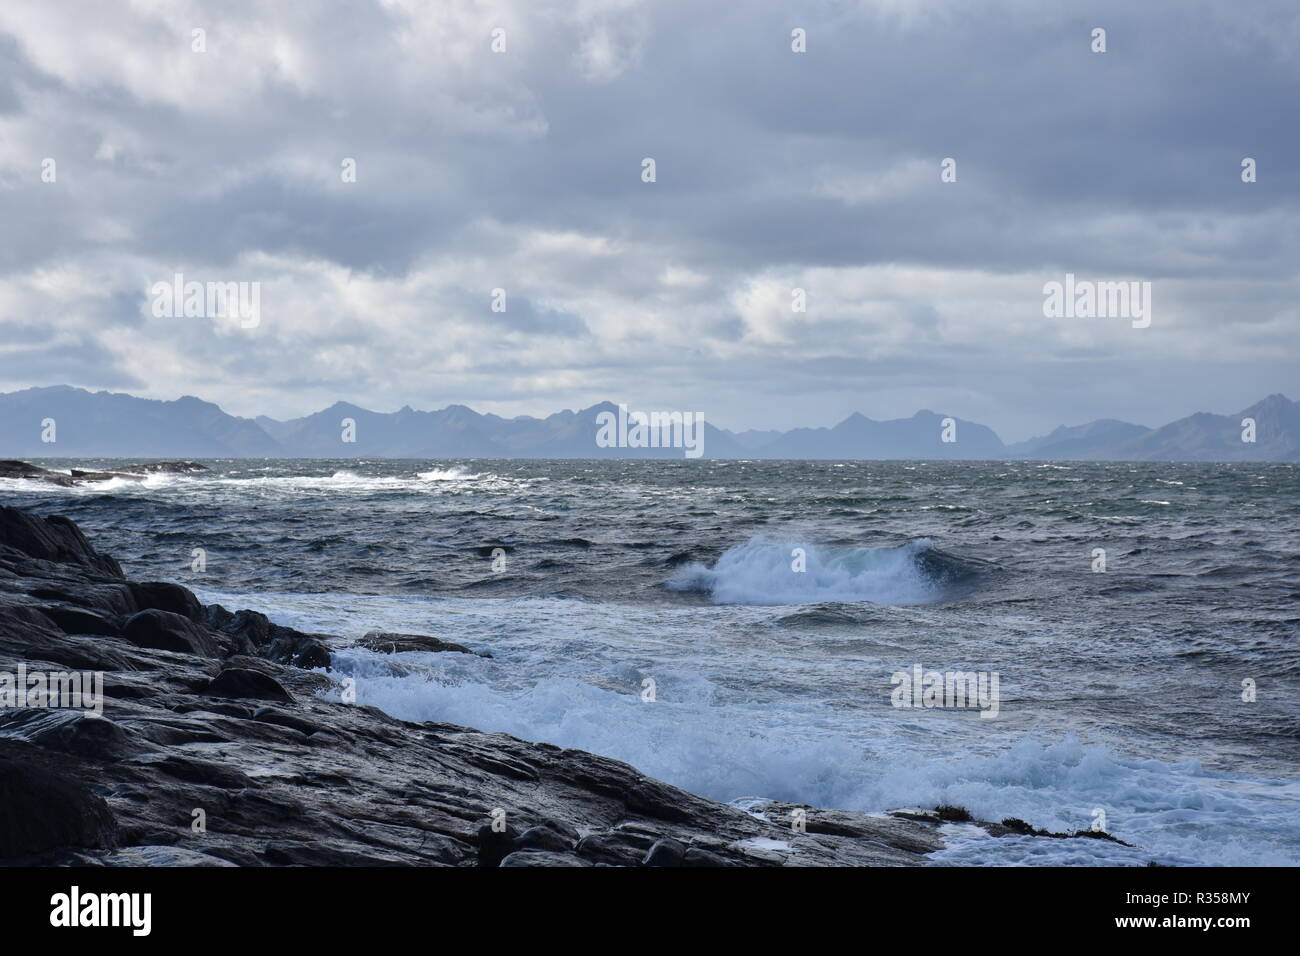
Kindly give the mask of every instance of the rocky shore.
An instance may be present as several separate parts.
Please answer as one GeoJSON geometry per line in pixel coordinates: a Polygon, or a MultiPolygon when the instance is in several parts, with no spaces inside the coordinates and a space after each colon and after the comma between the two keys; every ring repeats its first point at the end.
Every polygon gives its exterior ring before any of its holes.
{"type": "MultiPolygon", "coordinates": [[[[334,639],[277,625],[258,612],[203,605],[180,584],[128,581],[115,559],[97,552],[72,520],[0,507],[0,694],[6,673],[102,672],[102,715],[83,708],[24,706],[15,698],[0,706],[0,863],[11,865],[825,866],[922,864],[941,844],[941,813],[920,810],[877,816],[773,803],[741,810],[660,783],[613,759],[447,724],[403,722],[376,709],[318,696],[336,685],[327,674],[334,639]],[[790,826],[795,817],[806,818],[806,833],[790,826]]],[[[419,635],[371,634],[365,644],[382,652],[414,647],[466,654],[468,649],[419,635]]]]}
{"type": "Polygon", "coordinates": [[[0,478],[21,479],[66,487],[107,481],[115,479],[142,481],[154,474],[183,474],[207,471],[207,466],[187,461],[163,461],[118,467],[110,471],[93,471],[81,469],[70,469],[68,474],[17,460],[0,460],[0,478]]]}

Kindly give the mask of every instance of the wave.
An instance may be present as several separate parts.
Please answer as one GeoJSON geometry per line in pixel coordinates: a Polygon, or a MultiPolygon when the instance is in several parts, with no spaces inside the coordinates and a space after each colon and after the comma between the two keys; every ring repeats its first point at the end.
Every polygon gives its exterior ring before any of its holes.
{"type": "Polygon", "coordinates": [[[268,468],[180,475],[165,473],[151,474],[139,479],[116,478],[103,481],[90,481],[64,486],[27,478],[0,478],[0,490],[16,493],[40,493],[81,497],[90,494],[131,495],[146,491],[168,490],[174,492],[209,494],[215,489],[260,495],[287,496],[333,494],[350,495],[399,492],[428,493],[435,491],[456,493],[469,490],[502,491],[530,487],[532,479],[515,479],[489,473],[479,474],[453,466],[405,475],[374,475],[350,468],[341,468],[327,474],[266,474],[268,468]]]}
{"type": "Polygon", "coordinates": [[[396,662],[357,648],[337,654],[335,668],[356,680],[357,700],[404,720],[449,722],[603,754],[628,762],[652,776],[718,800],[735,802],[747,795],[870,813],[905,806],[963,805],[981,820],[1016,817],[1055,831],[1087,830],[1101,807],[1109,831],[1135,845],[1131,848],[1103,841],[993,837],[971,827],[945,828],[946,848],[935,855],[936,863],[976,865],[1142,865],[1151,858],[1170,865],[1296,865],[1299,833],[1292,814],[1300,802],[1300,783],[1239,777],[1205,771],[1193,761],[1172,762],[1126,757],[1101,744],[1083,744],[1073,734],[1052,742],[1025,736],[996,746],[993,753],[955,757],[914,741],[891,740],[881,724],[862,728],[870,746],[848,735],[822,732],[808,703],[788,701],[779,709],[752,703],[718,706],[718,686],[701,675],[657,666],[658,702],[647,707],[638,695],[646,668],[629,664],[608,675],[602,686],[562,675],[500,683],[505,663],[458,655],[399,655],[396,662]],[[403,673],[392,666],[406,661],[419,670],[403,673]]]}
{"type": "Polygon", "coordinates": [[[236,488],[277,494],[324,493],[349,494],[394,493],[408,492],[420,494],[447,491],[453,493],[474,488],[497,491],[528,487],[529,481],[502,477],[495,474],[477,474],[458,467],[435,469],[410,475],[372,475],[350,469],[339,469],[328,475],[275,475],[251,477],[226,477],[215,479],[216,483],[236,488]]]}
{"type": "Polygon", "coordinates": [[[416,477],[424,481],[449,481],[472,480],[479,479],[480,475],[467,473],[464,469],[456,467],[445,469],[435,469],[425,472],[418,473],[416,477]]]}
{"type": "MultiPolygon", "coordinates": [[[[725,606],[688,607],[640,606],[549,598],[492,600],[328,593],[228,594],[209,590],[201,600],[257,609],[302,630],[355,637],[373,629],[425,633],[494,653],[495,657],[423,652],[381,655],[357,646],[337,648],[333,676],[354,678],[358,704],[375,705],[398,719],[444,722],[595,752],[628,762],[647,775],[725,802],[750,796],[868,812],[906,806],[959,805],[982,819],[1018,818],[1056,832],[1088,828],[1101,808],[1109,830],[1134,848],[1097,840],[1046,840],[1012,836],[994,838],[960,825],[945,827],[946,847],[934,862],[954,864],[1142,865],[1153,859],[1170,865],[1297,865],[1300,857],[1300,781],[1205,769],[1194,760],[1149,759],[1162,749],[1148,740],[1114,735],[1083,741],[1059,728],[1033,728],[1015,719],[986,721],[945,714],[898,711],[882,704],[844,707],[833,676],[851,666],[815,638],[769,641],[753,627],[739,643],[712,642],[727,624],[777,622],[783,627],[792,615],[841,612],[886,619],[897,613],[860,604],[788,610],[725,606]],[[655,681],[655,702],[642,699],[647,676],[655,681]]],[[[852,654],[865,659],[893,653],[854,645],[852,654]]]]}
{"type": "Polygon", "coordinates": [[[708,592],[717,604],[788,605],[865,601],[891,605],[924,605],[954,599],[975,589],[983,572],[974,565],[935,549],[929,539],[918,539],[896,547],[860,547],[834,548],[803,543],[754,539],[726,550],[711,568],[695,561],[681,566],[665,586],[671,590],[708,592]]]}
{"type": "Polygon", "coordinates": [[[881,612],[877,609],[866,608],[860,604],[845,604],[827,603],[787,613],[776,619],[774,623],[783,627],[802,627],[807,628],[857,626],[874,622],[881,612]]]}
{"type": "MultiPolygon", "coordinates": [[[[37,479],[21,478],[0,478],[0,491],[10,491],[16,493],[42,493],[81,497],[122,492],[154,491],[172,486],[192,483],[195,479],[190,476],[159,473],[137,478],[115,478],[98,481],[86,481],[72,485],[59,485],[37,479]]],[[[55,470],[55,474],[68,475],[68,471],[55,470]]]]}

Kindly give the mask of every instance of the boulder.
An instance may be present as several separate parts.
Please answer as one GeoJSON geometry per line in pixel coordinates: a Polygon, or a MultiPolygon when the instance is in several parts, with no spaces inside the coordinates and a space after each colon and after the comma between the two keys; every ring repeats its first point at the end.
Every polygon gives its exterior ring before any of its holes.
{"type": "Polygon", "coordinates": [[[0,859],[27,856],[58,848],[90,848],[111,849],[116,845],[117,829],[114,817],[104,799],[90,791],[83,769],[75,764],[64,762],[40,748],[10,740],[0,739],[0,859]]]}
{"type": "Polygon", "coordinates": [[[129,587],[139,609],[151,609],[167,611],[184,617],[197,623],[203,623],[206,619],[203,607],[193,593],[181,585],[168,582],[131,582],[129,587]]]}
{"type": "Polygon", "coordinates": [[[687,849],[681,842],[670,838],[665,838],[655,842],[648,851],[642,865],[649,867],[678,867],[682,866],[687,849]]]}
{"type": "Polygon", "coordinates": [[[118,472],[131,475],[172,474],[182,474],[203,472],[211,470],[206,466],[192,461],[158,461],[126,466],[117,469],[118,472]]]}
{"type": "Polygon", "coordinates": [[[508,854],[499,865],[506,868],[525,867],[588,867],[592,865],[581,858],[570,853],[530,850],[520,850],[508,854]]]}
{"type": "Polygon", "coordinates": [[[132,615],[124,624],[122,633],[125,639],[138,646],[211,657],[219,656],[220,647],[212,635],[189,619],[178,614],[156,609],[148,609],[132,615]]]}
{"type": "Polygon", "coordinates": [[[0,478],[34,480],[61,486],[71,486],[76,483],[71,477],[17,460],[0,460],[0,478]]]}
{"type": "Polygon", "coordinates": [[[491,658],[490,654],[480,654],[462,645],[425,635],[371,631],[357,641],[358,646],[380,653],[396,653],[416,651],[433,652],[453,652],[471,654],[491,658]]]}
{"type": "Polygon", "coordinates": [[[293,699],[289,692],[275,678],[257,671],[240,668],[225,668],[207,686],[206,693],[218,696],[237,698],[247,698],[292,703],[293,699]]]}
{"type": "Polygon", "coordinates": [[[52,562],[78,564],[117,578],[122,578],[121,568],[113,558],[98,554],[72,520],[60,515],[52,515],[40,518],[9,506],[0,506],[0,543],[31,557],[52,562]]]}

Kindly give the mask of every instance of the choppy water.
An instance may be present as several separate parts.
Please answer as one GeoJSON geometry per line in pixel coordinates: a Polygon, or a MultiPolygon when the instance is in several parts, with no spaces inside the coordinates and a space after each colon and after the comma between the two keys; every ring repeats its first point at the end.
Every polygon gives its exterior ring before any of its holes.
{"type": "Polygon", "coordinates": [[[1106,863],[1295,864],[1300,862],[1300,553],[1300,467],[1293,465],[794,462],[257,461],[209,461],[213,473],[65,490],[0,480],[0,499],[73,517],[135,577],[179,580],[210,601],[262,610],[286,624],[353,637],[375,628],[434,634],[496,655],[405,655],[415,672],[395,675],[386,658],[358,649],[341,652],[335,664],[358,679],[358,698],[404,718],[449,721],[608,754],[693,791],[728,801],[756,795],[873,812],[900,805],[961,804],[985,819],[1013,816],[1056,830],[1087,828],[1101,808],[1108,829],[1137,849],[1088,840],[989,839],[958,826],[941,858],[952,863],[1106,863]],[[998,672],[1001,704],[995,720],[971,710],[893,708],[890,675],[919,664],[927,669],[998,672]],[[193,548],[207,551],[207,571],[191,571],[193,548]],[[1106,549],[1107,571],[1093,573],[1094,548],[1106,549]],[[1255,702],[1241,700],[1245,678],[1257,685],[1255,702]],[[803,549],[806,571],[792,571],[795,549],[803,549]],[[645,679],[654,680],[655,701],[642,700],[645,679]]]}

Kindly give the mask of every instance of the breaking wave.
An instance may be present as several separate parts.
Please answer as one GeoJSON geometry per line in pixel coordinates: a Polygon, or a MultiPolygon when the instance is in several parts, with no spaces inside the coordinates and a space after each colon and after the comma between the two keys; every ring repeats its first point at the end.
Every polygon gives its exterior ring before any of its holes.
{"type": "Polygon", "coordinates": [[[711,568],[695,561],[681,566],[665,586],[672,590],[707,592],[717,604],[786,605],[865,601],[891,605],[921,605],[950,600],[974,590],[982,572],[978,567],[935,549],[929,539],[918,539],[896,547],[833,548],[802,543],[754,539],[725,551],[711,568]]]}

